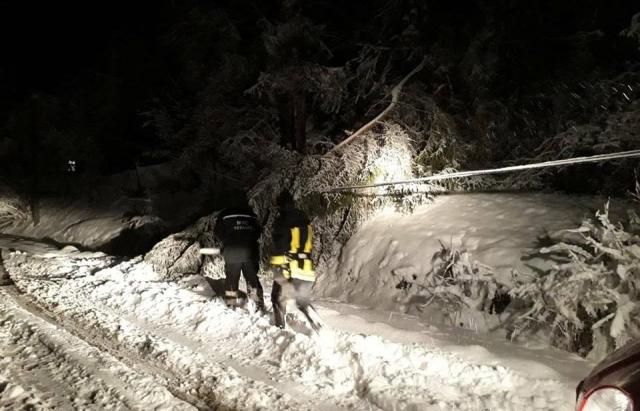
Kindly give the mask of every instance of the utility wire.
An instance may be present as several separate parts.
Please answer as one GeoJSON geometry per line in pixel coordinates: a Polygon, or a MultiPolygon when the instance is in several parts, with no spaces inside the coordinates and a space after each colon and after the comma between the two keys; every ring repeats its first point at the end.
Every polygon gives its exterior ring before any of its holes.
{"type": "Polygon", "coordinates": [[[434,175],[426,177],[404,180],[363,185],[342,186],[323,191],[327,193],[347,191],[361,189],[395,185],[401,185],[459,178],[480,175],[505,173],[530,169],[534,169],[567,165],[598,162],[619,159],[640,157],[640,150],[632,150],[621,152],[557,160],[543,162],[523,165],[511,166],[501,168],[477,170],[456,172],[451,173],[434,175]]]}

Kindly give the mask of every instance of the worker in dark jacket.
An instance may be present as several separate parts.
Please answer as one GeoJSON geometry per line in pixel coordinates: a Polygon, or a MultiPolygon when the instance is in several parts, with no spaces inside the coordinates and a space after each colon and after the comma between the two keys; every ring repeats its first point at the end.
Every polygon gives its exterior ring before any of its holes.
{"type": "Polygon", "coordinates": [[[295,207],[292,196],[285,190],[278,198],[279,215],[274,224],[272,236],[273,247],[270,260],[271,266],[275,268],[272,298],[275,325],[281,328],[285,327],[286,304],[288,300],[294,299],[298,308],[305,316],[314,330],[319,330],[322,324],[317,314],[311,305],[311,290],[316,278],[311,258],[312,244],[312,227],[307,216],[295,207]]]}
{"type": "Polygon", "coordinates": [[[240,275],[242,272],[247,285],[247,296],[255,302],[258,309],[264,310],[263,290],[258,277],[259,265],[259,256],[258,241],[260,234],[260,229],[255,216],[249,207],[225,208],[217,217],[214,231],[216,236],[222,243],[221,252],[225,262],[225,302],[230,306],[242,305],[242,301],[238,291],[240,275]]]}

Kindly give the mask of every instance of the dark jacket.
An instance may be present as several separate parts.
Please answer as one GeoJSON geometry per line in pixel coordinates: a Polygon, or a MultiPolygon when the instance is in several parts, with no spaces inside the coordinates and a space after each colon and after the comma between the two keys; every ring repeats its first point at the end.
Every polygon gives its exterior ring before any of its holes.
{"type": "Polygon", "coordinates": [[[298,227],[300,228],[300,237],[303,244],[307,236],[307,228],[310,223],[309,218],[301,211],[291,206],[286,206],[280,209],[280,214],[274,223],[272,234],[272,240],[273,246],[271,255],[283,255],[290,251],[291,245],[291,228],[298,227]]]}
{"type": "Polygon", "coordinates": [[[244,208],[229,208],[224,210],[217,216],[214,232],[216,236],[222,243],[222,254],[226,262],[230,263],[247,262],[259,260],[258,241],[261,231],[255,215],[250,209],[244,208]]]}

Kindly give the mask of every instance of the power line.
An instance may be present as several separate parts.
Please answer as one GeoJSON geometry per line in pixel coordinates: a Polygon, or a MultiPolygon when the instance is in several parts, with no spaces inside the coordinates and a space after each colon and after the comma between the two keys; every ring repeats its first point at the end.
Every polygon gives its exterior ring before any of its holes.
{"type": "Polygon", "coordinates": [[[621,152],[605,154],[592,156],[578,157],[568,159],[556,160],[530,164],[513,166],[491,169],[465,171],[434,175],[426,177],[411,179],[362,185],[344,186],[333,188],[323,192],[337,192],[369,188],[397,185],[411,184],[434,181],[460,178],[479,175],[496,174],[525,170],[576,164],[598,162],[619,159],[640,157],[640,150],[633,150],[621,152]]]}

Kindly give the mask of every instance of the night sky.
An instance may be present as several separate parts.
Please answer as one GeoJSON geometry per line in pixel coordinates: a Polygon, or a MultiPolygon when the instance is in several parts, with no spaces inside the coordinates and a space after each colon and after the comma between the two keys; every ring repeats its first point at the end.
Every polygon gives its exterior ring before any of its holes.
{"type": "MultiPolygon", "coordinates": [[[[119,76],[129,76],[138,88],[150,87],[148,76],[167,71],[168,50],[163,50],[162,37],[194,8],[207,9],[226,8],[238,14],[246,12],[247,21],[240,22],[248,32],[260,17],[278,14],[276,2],[268,2],[235,1],[228,2],[184,1],[132,2],[44,2],[28,1],[4,1],[0,3],[0,32],[1,36],[3,103],[16,102],[27,93],[40,91],[57,92],[77,76],[88,71],[109,75],[116,71],[119,76]]],[[[556,49],[561,52],[562,46],[553,41],[579,31],[601,30],[607,37],[616,36],[620,30],[629,24],[631,15],[639,8],[633,1],[614,0],[610,1],[539,1],[523,6],[514,2],[494,2],[493,15],[483,20],[475,1],[429,2],[429,12],[438,17],[439,24],[419,29],[426,36],[434,36],[443,32],[451,34],[450,42],[466,37],[464,32],[484,24],[493,24],[515,35],[509,39],[514,43],[520,42],[529,47],[528,53],[533,55],[551,53],[556,49]]],[[[310,1],[304,3],[304,12],[321,23],[329,26],[329,35],[339,47],[344,32],[358,33],[356,37],[377,37],[370,19],[373,10],[363,4],[384,4],[385,2],[350,2],[310,1]]],[[[411,2],[391,1],[383,11],[393,14],[411,7],[411,2]]],[[[599,51],[604,54],[613,52],[608,46],[599,51]]],[[[342,56],[339,49],[336,57],[348,58],[352,56],[342,56]]]]}
{"type": "MultiPolygon", "coordinates": [[[[104,174],[132,168],[136,164],[153,164],[179,156],[182,149],[205,134],[202,118],[207,117],[212,131],[211,141],[237,133],[240,119],[204,113],[222,102],[242,112],[260,105],[273,110],[273,103],[246,93],[262,73],[309,62],[327,67],[349,67],[366,45],[379,48],[388,62],[387,88],[414,66],[418,56],[429,55],[431,67],[417,79],[430,94],[446,83],[459,102],[446,109],[467,123],[481,101],[494,101],[524,111],[531,96],[549,92],[551,86],[566,87],[569,93],[581,82],[591,82],[627,71],[638,59],[638,44],[619,35],[639,9],[636,1],[538,1],[525,4],[516,0],[443,2],[439,1],[269,1],[249,0],[221,2],[187,1],[129,2],[66,2],[4,1],[0,3],[0,129],[6,140],[0,154],[14,160],[9,168],[4,160],[1,171],[16,181],[33,170],[33,155],[23,154],[35,149],[60,157],[51,164],[37,160],[40,173],[53,173],[65,156],[74,155],[95,173],[104,174]],[[319,30],[293,52],[281,47],[279,61],[267,53],[263,36],[269,24],[279,27],[301,15],[319,30]],[[169,116],[175,138],[164,138],[144,114],[159,107],[169,116]],[[230,57],[243,59],[243,66],[235,69],[238,78],[230,80],[219,74],[230,57]],[[482,87],[469,80],[474,64],[485,71],[482,87]],[[27,123],[35,124],[39,137],[27,137],[27,123]]],[[[369,119],[373,108],[385,96],[383,90],[329,117],[310,106],[308,129],[320,130],[335,142],[344,137],[341,130],[354,128],[369,119]]],[[[557,125],[548,125],[544,133],[560,131],[557,125]]],[[[512,152],[500,154],[494,161],[512,156],[512,152]]],[[[543,113],[532,113],[531,123],[543,113]]],[[[575,122],[585,121],[576,113],[575,122]]],[[[507,127],[518,128],[513,120],[507,127]]]]}

